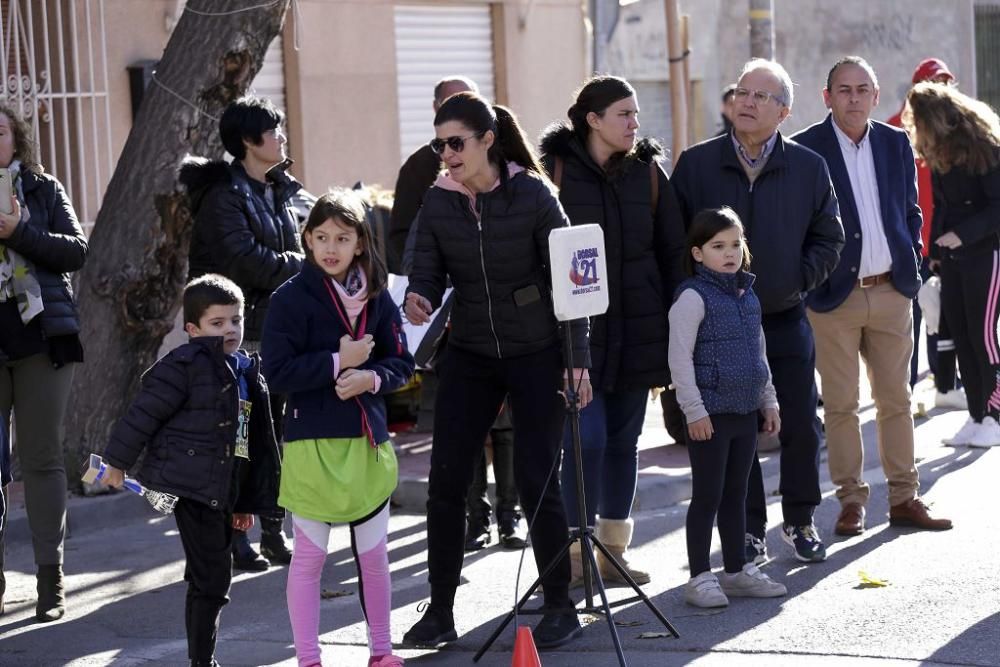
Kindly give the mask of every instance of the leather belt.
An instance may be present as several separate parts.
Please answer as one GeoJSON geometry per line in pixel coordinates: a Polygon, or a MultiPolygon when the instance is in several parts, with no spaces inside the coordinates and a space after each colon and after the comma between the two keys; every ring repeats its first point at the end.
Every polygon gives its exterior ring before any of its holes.
{"type": "Polygon", "coordinates": [[[862,288],[868,288],[888,282],[891,280],[891,272],[885,272],[885,273],[863,277],[857,281],[857,287],[862,288]]]}

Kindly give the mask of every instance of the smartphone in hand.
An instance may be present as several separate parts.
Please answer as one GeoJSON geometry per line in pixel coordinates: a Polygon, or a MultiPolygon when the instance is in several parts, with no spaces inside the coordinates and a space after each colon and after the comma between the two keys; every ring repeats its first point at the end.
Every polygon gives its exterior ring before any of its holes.
{"type": "Polygon", "coordinates": [[[13,211],[12,202],[11,203],[13,188],[12,179],[9,168],[0,168],[0,212],[10,215],[13,211]]]}

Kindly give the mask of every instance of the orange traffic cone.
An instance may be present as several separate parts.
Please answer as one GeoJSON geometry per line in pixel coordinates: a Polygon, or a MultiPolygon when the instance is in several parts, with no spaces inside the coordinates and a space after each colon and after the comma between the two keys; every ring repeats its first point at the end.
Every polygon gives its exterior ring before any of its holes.
{"type": "Polygon", "coordinates": [[[512,667],[541,667],[540,659],[535,645],[533,639],[532,633],[530,628],[526,626],[519,626],[517,631],[513,654],[512,667]]]}

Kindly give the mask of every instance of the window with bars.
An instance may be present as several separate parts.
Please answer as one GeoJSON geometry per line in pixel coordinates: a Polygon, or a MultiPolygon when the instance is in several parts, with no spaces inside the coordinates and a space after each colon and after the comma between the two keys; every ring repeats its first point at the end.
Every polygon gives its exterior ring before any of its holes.
{"type": "Polygon", "coordinates": [[[977,97],[1000,111],[1000,5],[992,4],[990,5],[976,5],[975,10],[975,44],[977,97]]]}
{"type": "Polygon", "coordinates": [[[14,108],[32,126],[39,149],[39,158],[45,169],[64,184],[72,200],[79,219],[89,234],[113,169],[108,92],[104,0],[0,0],[0,101],[14,108]]]}

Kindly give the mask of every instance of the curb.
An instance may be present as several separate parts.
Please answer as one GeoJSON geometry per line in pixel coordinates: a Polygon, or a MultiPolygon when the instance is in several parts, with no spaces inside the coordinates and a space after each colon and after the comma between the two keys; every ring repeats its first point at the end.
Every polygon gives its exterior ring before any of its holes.
{"type": "MultiPolygon", "coordinates": [[[[74,534],[81,534],[111,527],[138,520],[148,520],[159,516],[143,498],[129,492],[123,491],[91,497],[70,496],[67,503],[66,530],[66,539],[72,538],[74,534]]],[[[9,511],[3,541],[8,545],[23,543],[30,544],[31,534],[25,509],[20,508],[9,511]]]]}

